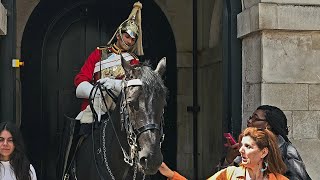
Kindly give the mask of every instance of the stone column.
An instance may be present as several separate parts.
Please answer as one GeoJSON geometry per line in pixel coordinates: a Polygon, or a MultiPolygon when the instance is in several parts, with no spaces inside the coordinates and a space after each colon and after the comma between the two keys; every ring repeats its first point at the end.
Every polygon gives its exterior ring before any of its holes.
{"type": "Polygon", "coordinates": [[[0,35],[6,35],[7,33],[7,11],[3,5],[4,4],[0,3],[0,35]]]}
{"type": "Polygon", "coordinates": [[[318,178],[317,165],[320,160],[319,152],[320,144],[319,136],[320,136],[320,70],[320,1],[316,0],[303,1],[301,0],[243,0],[243,11],[238,16],[238,37],[242,39],[242,57],[243,65],[242,69],[243,79],[243,126],[246,126],[246,120],[251,113],[261,104],[268,104],[277,106],[285,112],[288,120],[288,125],[290,130],[289,137],[301,155],[307,167],[307,170],[313,180],[318,178]]]}

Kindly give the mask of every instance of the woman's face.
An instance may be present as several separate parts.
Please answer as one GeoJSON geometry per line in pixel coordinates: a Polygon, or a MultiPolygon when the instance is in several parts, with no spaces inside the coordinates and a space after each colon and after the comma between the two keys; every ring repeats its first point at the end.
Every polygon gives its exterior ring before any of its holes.
{"type": "Polygon", "coordinates": [[[262,166],[263,159],[267,154],[268,153],[267,148],[265,148],[262,150],[260,150],[255,141],[249,136],[244,136],[241,141],[241,145],[239,151],[241,155],[242,159],[242,165],[248,168],[255,169],[258,167],[260,168],[260,164],[262,166]]]}
{"type": "Polygon", "coordinates": [[[0,134],[0,160],[4,161],[8,161],[10,159],[10,155],[11,155],[15,148],[15,146],[13,142],[13,138],[11,133],[9,131],[5,130],[3,130],[0,134]]]}
{"type": "Polygon", "coordinates": [[[264,111],[259,109],[260,110],[257,110],[253,112],[252,117],[251,115],[247,121],[247,127],[254,127],[264,129],[268,126],[268,122],[266,120],[265,113],[264,111]]]}

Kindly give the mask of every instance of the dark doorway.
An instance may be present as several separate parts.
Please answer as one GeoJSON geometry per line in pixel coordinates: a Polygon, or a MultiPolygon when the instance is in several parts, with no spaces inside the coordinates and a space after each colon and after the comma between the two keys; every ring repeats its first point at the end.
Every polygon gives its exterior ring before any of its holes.
{"type": "Polygon", "coordinates": [[[232,132],[235,138],[241,133],[241,120],[242,88],[242,74],[241,44],[241,40],[237,38],[237,16],[241,11],[241,1],[226,0],[228,1],[224,1],[223,26],[223,66],[224,78],[223,111],[223,115],[224,119],[223,124],[225,132],[232,132]]]}
{"type": "MultiPolygon", "coordinates": [[[[73,85],[73,78],[78,72],[91,51],[99,45],[104,45],[109,39],[117,27],[130,13],[134,1],[126,0],[110,1],[103,0],[99,1],[71,2],[62,1],[41,1],[30,17],[24,32],[21,48],[21,55],[26,63],[21,75],[22,81],[22,123],[21,128],[25,138],[30,159],[36,169],[39,179],[56,180],[55,169],[60,137],[62,132],[64,121],[63,114],[74,115],[80,111],[80,100],[75,97],[75,89],[73,85]]],[[[170,92],[166,114],[165,125],[166,140],[163,145],[163,150],[165,161],[175,168],[176,156],[176,78],[176,49],[173,34],[169,24],[165,16],[158,6],[152,1],[142,1],[144,7],[142,11],[143,41],[145,55],[139,59],[143,61],[149,60],[154,67],[163,55],[168,58],[166,78],[171,80],[165,82],[170,92]]]]}

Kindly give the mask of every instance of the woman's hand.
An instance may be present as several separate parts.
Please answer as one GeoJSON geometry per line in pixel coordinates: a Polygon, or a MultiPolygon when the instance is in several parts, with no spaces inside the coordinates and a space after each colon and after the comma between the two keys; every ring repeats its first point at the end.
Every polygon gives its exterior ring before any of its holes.
{"type": "Polygon", "coordinates": [[[232,144],[228,141],[230,140],[227,140],[226,147],[228,147],[227,153],[226,156],[226,160],[230,165],[233,162],[236,157],[240,155],[239,148],[240,148],[239,143],[237,143],[233,145],[230,145],[232,144]]]}
{"type": "Polygon", "coordinates": [[[174,171],[172,171],[163,161],[161,165],[159,168],[159,172],[163,175],[170,179],[174,176],[174,171]]]}

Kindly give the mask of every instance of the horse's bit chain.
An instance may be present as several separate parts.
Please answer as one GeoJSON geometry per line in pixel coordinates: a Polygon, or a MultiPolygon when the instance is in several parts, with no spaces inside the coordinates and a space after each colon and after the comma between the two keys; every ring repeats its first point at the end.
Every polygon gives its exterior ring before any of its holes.
{"type": "Polygon", "coordinates": [[[106,166],[110,176],[111,176],[112,180],[115,180],[115,178],[112,172],[108,163],[106,152],[107,151],[106,148],[105,134],[105,130],[109,120],[109,118],[107,118],[106,121],[104,121],[103,133],[102,140],[103,154],[104,162],[106,166]]]}
{"type": "Polygon", "coordinates": [[[130,147],[130,156],[124,151],[123,150],[124,157],[124,161],[131,166],[133,166],[134,162],[134,159],[138,157],[136,157],[138,152],[137,151],[138,147],[137,142],[137,137],[134,131],[132,123],[129,120],[129,116],[128,112],[126,108],[127,103],[126,101],[126,97],[124,89],[129,86],[134,85],[140,85],[140,83],[142,84],[141,80],[140,79],[136,79],[128,81],[128,85],[123,82],[122,87],[122,96],[123,94],[122,101],[123,99],[125,103],[121,103],[120,111],[121,117],[121,130],[125,129],[127,133],[127,140],[128,144],[130,147]]]}
{"type": "MultiPolygon", "coordinates": [[[[138,162],[136,162],[135,165],[134,169],[133,180],[137,179],[136,178],[138,166],[138,162]]],[[[143,179],[141,180],[145,180],[145,173],[143,173],[143,179]]]]}
{"type": "MultiPolygon", "coordinates": [[[[106,121],[104,121],[103,133],[102,138],[102,144],[103,154],[104,162],[106,166],[110,176],[111,176],[112,180],[115,180],[115,178],[108,163],[106,152],[106,141],[105,134],[106,126],[107,126],[110,119],[108,117],[106,121]]],[[[133,180],[137,179],[136,178],[138,166],[138,158],[136,157],[133,158],[137,161],[136,162],[134,168],[133,180]]],[[[125,162],[129,164],[130,165],[129,163],[130,159],[132,164],[131,167],[133,164],[133,160],[131,160],[129,156],[124,152],[125,153],[124,156],[125,156],[124,158],[125,162]]],[[[141,180],[145,180],[145,175],[143,172],[143,179],[141,180]]],[[[137,153],[132,153],[135,154],[137,153]]]]}
{"type": "Polygon", "coordinates": [[[136,162],[134,169],[133,180],[137,179],[136,178],[137,170],[137,164],[136,162]]]}

